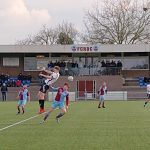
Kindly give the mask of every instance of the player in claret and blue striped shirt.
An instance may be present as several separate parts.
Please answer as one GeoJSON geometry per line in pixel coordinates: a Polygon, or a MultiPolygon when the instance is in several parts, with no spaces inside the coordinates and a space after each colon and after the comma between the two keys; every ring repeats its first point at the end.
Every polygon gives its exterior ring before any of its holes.
{"type": "Polygon", "coordinates": [[[20,90],[18,94],[18,100],[19,98],[17,108],[18,109],[18,113],[16,114],[20,114],[20,106],[22,109],[22,113],[23,115],[25,111],[25,107],[27,100],[30,101],[30,94],[27,88],[27,85],[24,85],[20,90]]]}
{"type": "Polygon", "coordinates": [[[59,122],[59,118],[63,116],[66,112],[67,107],[68,109],[69,99],[69,91],[68,93],[69,86],[66,82],[63,87],[59,87],[57,88],[51,87],[53,91],[57,91],[57,93],[55,99],[52,104],[51,108],[50,109],[46,114],[42,122],[40,123],[44,123],[47,119],[51,112],[57,108],[58,106],[61,111],[60,112],[56,117],[57,122],[59,122]],[[66,99],[66,106],[65,103],[65,97],[66,99]]]}
{"type": "Polygon", "coordinates": [[[102,104],[102,108],[105,108],[104,104],[105,96],[107,93],[107,87],[105,82],[104,81],[102,87],[101,85],[98,92],[99,98],[99,103],[98,108],[101,108],[101,104],[102,104]]]}

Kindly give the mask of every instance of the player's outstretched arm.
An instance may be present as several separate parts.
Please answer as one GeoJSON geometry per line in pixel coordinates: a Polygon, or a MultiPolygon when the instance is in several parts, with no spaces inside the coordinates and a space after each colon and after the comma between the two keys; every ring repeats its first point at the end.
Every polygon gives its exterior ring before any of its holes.
{"type": "Polygon", "coordinates": [[[50,86],[53,91],[58,91],[59,87],[53,87],[51,84],[50,86]]]}
{"type": "Polygon", "coordinates": [[[52,74],[53,72],[52,71],[43,69],[42,71],[43,71],[48,74],[52,74]]]}
{"type": "Polygon", "coordinates": [[[42,74],[41,72],[40,74],[38,75],[48,79],[52,79],[52,76],[42,74]]]}

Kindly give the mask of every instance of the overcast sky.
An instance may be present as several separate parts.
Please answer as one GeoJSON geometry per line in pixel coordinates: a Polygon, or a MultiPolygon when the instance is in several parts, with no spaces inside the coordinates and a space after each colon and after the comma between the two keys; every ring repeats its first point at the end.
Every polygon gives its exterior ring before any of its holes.
{"type": "Polygon", "coordinates": [[[92,7],[94,0],[0,0],[0,45],[4,44],[5,45],[11,44],[15,44],[16,41],[24,38],[28,36],[26,35],[37,33],[42,26],[43,25],[50,25],[54,26],[58,23],[60,23],[64,20],[72,23],[75,24],[75,27],[82,31],[83,25],[83,18],[86,10],[92,7]]]}

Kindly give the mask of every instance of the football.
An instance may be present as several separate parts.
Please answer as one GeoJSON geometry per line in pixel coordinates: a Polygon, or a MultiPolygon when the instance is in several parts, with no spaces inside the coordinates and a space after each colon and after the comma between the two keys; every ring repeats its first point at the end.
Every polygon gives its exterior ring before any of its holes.
{"type": "Polygon", "coordinates": [[[73,76],[68,76],[68,80],[71,81],[73,81],[73,76]]]}

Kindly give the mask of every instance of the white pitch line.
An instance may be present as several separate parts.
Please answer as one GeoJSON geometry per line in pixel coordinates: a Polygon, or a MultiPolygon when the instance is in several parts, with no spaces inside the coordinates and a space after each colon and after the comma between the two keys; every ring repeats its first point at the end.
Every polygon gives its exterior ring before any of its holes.
{"type": "MultiPolygon", "coordinates": [[[[4,130],[9,128],[20,124],[27,121],[37,117],[41,115],[41,114],[35,115],[35,116],[30,117],[30,118],[20,121],[0,129],[0,131],[6,130],[4,130]]],[[[44,113],[41,113],[44,114],[44,113]]],[[[46,112],[45,112],[46,113],[46,112]]]]}
{"type": "MultiPolygon", "coordinates": [[[[15,123],[0,129],[0,131],[2,131],[9,128],[20,124],[27,121],[37,117],[43,114],[47,113],[48,112],[44,112],[44,113],[33,116],[29,118],[15,123]]],[[[72,105],[71,103],[69,106],[72,105]]],[[[56,109],[58,109],[57,107],[56,109]]]]}

